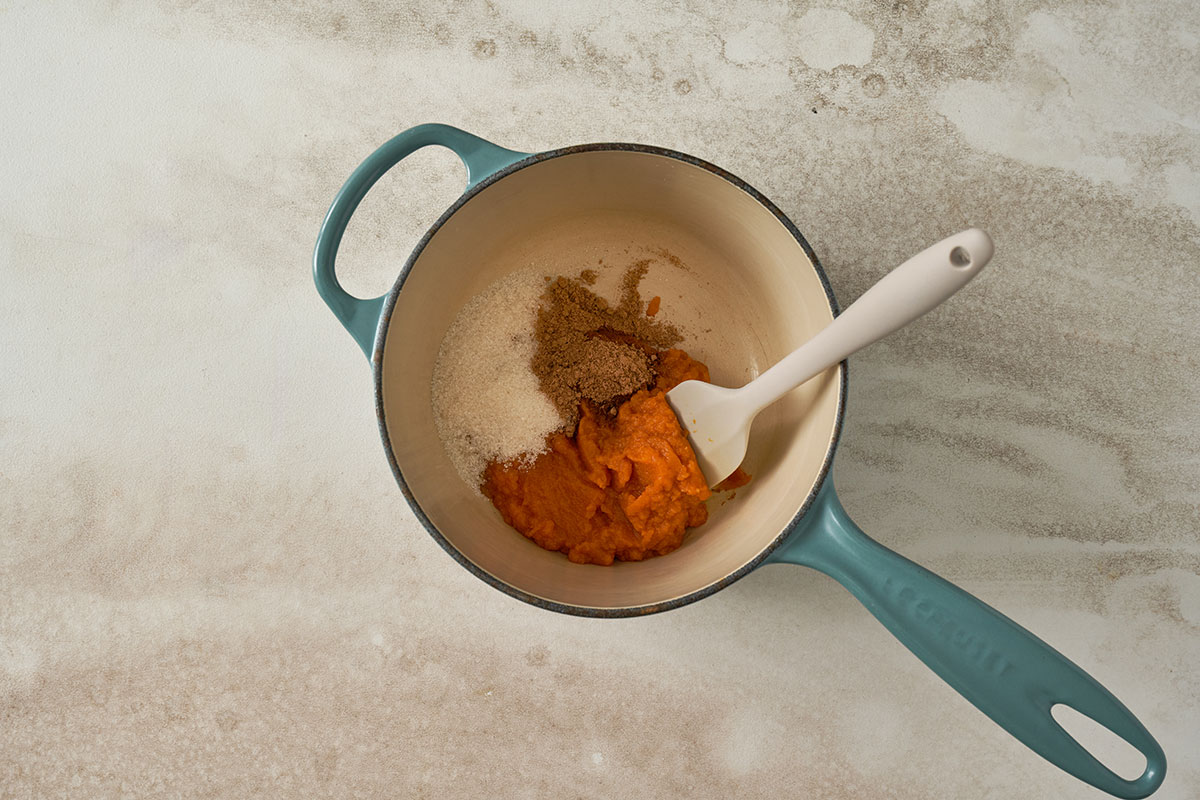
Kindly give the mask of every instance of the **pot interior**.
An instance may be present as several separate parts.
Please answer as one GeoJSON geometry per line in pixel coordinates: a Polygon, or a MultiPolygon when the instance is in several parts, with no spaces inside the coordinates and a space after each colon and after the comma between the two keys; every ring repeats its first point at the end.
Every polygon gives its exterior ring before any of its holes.
{"type": "Polygon", "coordinates": [[[753,429],[745,468],[755,477],[730,500],[719,494],[709,501],[710,521],[690,531],[682,547],[667,556],[604,567],[571,563],[560,553],[543,550],[506,525],[489,502],[460,479],[443,448],[434,423],[431,400],[432,371],[443,336],[463,304],[498,278],[531,265],[550,275],[576,275],[585,267],[602,270],[598,293],[615,286],[624,267],[640,259],[653,259],[641,287],[643,298],[662,296],[660,317],[679,325],[685,337],[680,347],[709,365],[714,383],[735,386],[748,381],[832,321],[831,302],[816,266],[786,226],[766,207],[733,182],[701,166],[664,153],[625,149],[576,149],[527,165],[486,186],[445,219],[416,257],[397,297],[386,331],[379,374],[382,417],[395,462],[413,498],[447,544],[484,577],[520,597],[583,613],[635,613],[700,597],[756,561],[786,529],[816,485],[835,442],[841,399],[840,367],[832,368],[760,414],[753,429]]]}

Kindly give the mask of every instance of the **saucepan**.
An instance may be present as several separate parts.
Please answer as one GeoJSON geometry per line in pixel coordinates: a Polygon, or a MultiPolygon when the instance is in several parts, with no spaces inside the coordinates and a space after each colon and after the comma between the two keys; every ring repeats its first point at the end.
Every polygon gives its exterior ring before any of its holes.
{"type": "Polygon", "coordinates": [[[648,255],[671,263],[651,272],[643,291],[663,297],[663,310],[689,334],[683,347],[709,365],[715,384],[740,386],[812,336],[838,314],[838,304],[814,251],[792,222],[759,191],[721,168],[677,151],[636,144],[585,144],[533,154],[506,149],[451,126],[427,123],[399,134],[365,159],[338,192],[322,225],[314,252],[314,278],[321,296],[368,357],[373,371],[376,411],[384,450],[401,491],[418,519],[447,553],[477,577],[519,600],[556,612],[597,617],[630,617],[673,609],[707,597],[768,563],[791,563],[820,570],[850,590],[884,626],[957,691],[1036,753],[1085,782],[1124,799],[1146,797],[1162,783],[1166,767],[1163,750],[1129,710],[1079,667],[993,608],[866,536],[850,519],[835,494],[831,473],[847,399],[847,364],[830,368],[763,412],[755,426],[745,466],[755,479],[730,502],[712,505],[709,522],[690,532],[681,548],[665,556],[604,567],[572,563],[560,553],[545,551],[507,526],[489,502],[460,480],[439,440],[431,400],[432,370],[444,333],[467,300],[507,273],[533,265],[551,274],[573,274],[601,263],[617,265],[648,255]],[[337,249],[353,212],[375,182],[408,154],[431,144],[450,148],[467,167],[467,188],[420,240],[388,293],[370,300],[353,297],[340,286],[334,270],[337,249]],[[1053,719],[1051,707],[1066,704],[1117,734],[1146,757],[1146,768],[1136,780],[1125,780],[1098,761],[1053,719]]]}

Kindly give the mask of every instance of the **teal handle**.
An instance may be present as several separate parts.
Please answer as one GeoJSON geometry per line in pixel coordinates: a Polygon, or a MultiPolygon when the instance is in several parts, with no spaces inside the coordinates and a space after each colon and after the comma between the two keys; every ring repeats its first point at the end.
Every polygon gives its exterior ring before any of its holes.
{"type": "Polygon", "coordinates": [[[1048,761],[1091,785],[1120,798],[1145,798],[1161,785],[1166,767],[1164,752],[1152,736],[1125,706],[1078,666],[1020,626],[966,592],[869,538],[847,516],[828,477],[802,527],[771,556],[773,561],[804,565],[825,573],[848,589],[882,624],[931,669],[999,725],[1048,761]],[[1100,723],[1141,752],[1148,761],[1142,776],[1133,781],[1124,780],[1103,765],[1058,725],[1049,712],[1055,704],[1064,704],[1100,723]]]}
{"type": "Polygon", "coordinates": [[[319,294],[370,360],[372,356],[375,335],[383,309],[386,295],[370,299],[359,299],[345,291],[336,277],[335,262],[337,251],[350,218],[370,189],[383,175],[401,160],[422,147],[436,145],[447,147],[460,157],[467,169],[468,190],[502,168],[525,158],[530,154],[505,149],[457,128],[441,124],[423,124],[402,132],[378,148],[353,172],[334,198],[319,232],[313,258],[313,275],[319,294]]]}

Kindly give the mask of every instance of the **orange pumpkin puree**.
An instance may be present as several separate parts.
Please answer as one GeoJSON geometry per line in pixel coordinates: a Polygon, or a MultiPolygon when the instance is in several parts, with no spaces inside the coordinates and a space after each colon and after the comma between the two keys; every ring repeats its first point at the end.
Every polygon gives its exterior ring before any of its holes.
{"type": "Polygon", "coordinates": [[[665,397],[667,391],[687,379],[709,380],[708,368],[679,349],[659,353],[656,382],[652,388],[637,392],[611,417],[584,402],[574,438],[558,432],[550,437],[548,451],[539,456],[531,466],[493,462],[485,469],[483,490],[507,523],[544,548],[561,551],[573,562],[609,565],[615,559],[633,561],[664,554],[680,547],[687,528],[702,525],[708,516],[705,500],[712,496],[688,441],[665,397]]]}

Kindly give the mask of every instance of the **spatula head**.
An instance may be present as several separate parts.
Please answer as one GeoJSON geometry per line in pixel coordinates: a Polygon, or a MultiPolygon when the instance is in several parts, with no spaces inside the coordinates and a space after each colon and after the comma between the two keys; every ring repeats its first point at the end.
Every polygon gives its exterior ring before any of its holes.
{"type": "Polygon", "coordinates": [[[738,390],[716,386],[700,381],[691,380],[681,383],[669,392],[666,397],[685,431],[709,486],[714,486],[734,472],[740,465],[746,454],[750,425],[755,410],[745,408],[738,390]]]}

